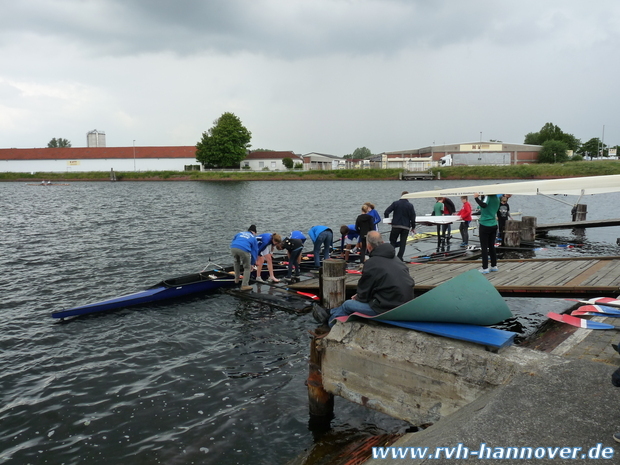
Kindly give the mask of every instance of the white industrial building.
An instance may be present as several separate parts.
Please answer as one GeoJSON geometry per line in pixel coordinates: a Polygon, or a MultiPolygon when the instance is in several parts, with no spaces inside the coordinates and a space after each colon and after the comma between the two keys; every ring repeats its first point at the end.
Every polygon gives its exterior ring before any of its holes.
{"type": "Polygon", "coordinates": [[[200,170],[200,163],[196,162],[195,154],[196,150],[195,146],[176,146],[172,147],[108,147],[64,148],[0,149],[0,172],[63,172],[126,171],[169,171],[200,170]]]}

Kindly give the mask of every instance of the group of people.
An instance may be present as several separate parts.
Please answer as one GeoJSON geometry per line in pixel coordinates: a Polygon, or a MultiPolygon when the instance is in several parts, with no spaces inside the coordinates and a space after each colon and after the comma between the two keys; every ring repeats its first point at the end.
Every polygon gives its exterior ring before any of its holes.
{"type": "MultiPolygon", "coordinates": [[[[262,278],[262,264],[267,263],[269,276],[266,282],[277,283],[281,281],[274,275],[273,260],[273,250],[286,250],[288,258],[288,266],[286,280],[291,281],[294,273],[297,279],[300,274],[301,255],[306,237],[301,231],[294,231],[283,239],[278,233],[270,233],[258,234],[256,226],[252,224],[247,230],[237,233],[230,244],[230,248],[233,259],[233,265],[235,277],[235,283],[241,282],[241,290],[245,291],[253,289],[249,284],[250,274],[254,265],[256,269],[256,281],[265,282],[262,278]]],[[[328,243],[327,254],[329,254],[333,234],[329,228],[317,226],[308,231],[316,246],[321,243],[328,243]]],[[[315,264],[320,259],[315,255],[315,264]]]]}
{"type": "MultiPolygon", "coordinates": [[[[340,230],[343,255],[346,259],[353,245],[360,247],[360,261],[364,265],[356,295],[342,306],[332,310],[331,314],[321,307],[316,307],[315,311],[323,311],[321,315],[315,314],[315,318],[333,325],[336,317],[358,311],[370,315],[375,315],[387,311],[413,299],[413,290],[414,282],[404,261],[404,255],[408,234],[415,231],[416,214],[413,205],[406,199],[401,198],[392,203],[384,212],[384,217],[389,218],[392,214],[390,237],[389,243],[385,243],[377,228],[382,219],[372,203],[366,202],[361,207],[361,213],[356,219],[355,224],[342,226],[340,230]],[[396,247],[400,248],[396,254],[396,247]]],[[[274,276],[272,256],[274,249],[287,251],[288,259],[287,282],[299,276],[301,254],[306,238],[301,231],[294,231],[284,239],[278,233],[266,233],[258,235],[256,225],[251,225],[248,230],[236,233],[230,245],[234,265],[235,283],[241,282],[241,290],[251,290],[249,283],[252,266],[256,265],[257,281],[261,282],[262,265],[267,262],[269,274],[268,282],[276,283],[280,281],[274,276]]],[[[319,268],[321,258],[328,259],[333,246],[333,232],[328,226],[318,225],[309,229],[308,233],[314,244],[314,265],[319,268]]],[[[401,195],[409,193],[405,191],[401,195]]]]}
{"type": "MultiPolygon", "coordinates": [[[[404,191],[399,199],[393,202],[384,212],[385,219],[392,216],[389,243],[384,242],[378,228],[381,218],[374,205],[368,202],[364,203],[354,224],[340,226],[342,257],[348,260],[352,247],[360,247],[360,261],[363,265],[362,275],[358,283],[357,294],[340,306],[329,311],[316,304],[313,311],[316,320],[333,326],[338,317],[358,312],[373,316],[394,308],[412,299],[414,282],[404,261],[404,254],[409,233],[415,233],[416,215],[413,205],[401,197],[409,192],[404,191]]],[[[287,250],[288,264],[286,280],[290,281],[299,277],[301,256],[306,236],[300,231],[294,231],[283,239],[278,233],[266,233],[258,235],[255,224],[248,229],[235,235],[230,247],[234,262],[235,283],[242,280],[241,290],[250,290],[249,282],[252,265],[257,265],[257,281],[262,282],[262,266],[266,261],[269,273],[268,282],[279,283],[274,274],[272,256],[274,249],[287,250]]],[[[498,230],[503,231],[506,220],[510,218],[507,202],[510,195],[498,196],[482,196],[475,192],[474,197],[480,211],[480,239],[482,255],[482,273],[498,271],[496,251],[494,245],[498,230]]],[[[314,265],[319,268],[321,260],[329,259],[333,244],[333,230],[326,226],[318,225],[309,229],[308,234],[313,241],[314,265]]],[[[467,246],[469,241],[469,225],[472,220],[472,208],[467,196],[461,196],[462,207],[456,214],[462,221],[459,228],[462,239],[461,246],[467,246]]],[[[437,198],[433,215],[454,215],[456,209],[450,198],[437,198]]],[[[450,236],[450,224],[438,226],[438,234],[450,236]]]]}
{"type": "MultiPolygon", "coordinates": [[[[459,230],[462,240],[461,247],[467,247],[469,242],[469,225],[472,220],[472,209],[467,196],[461,196],[462,206],[460,210],[456,213],[456,208],[452,200],[446,197],[435,197],[436,202],[432,214],[434,216],[455,215],[460,217],[462,221],[459,226],[459,230]]],[[[444,250],[447,246],[449,251],[449,242],[451,238],[451,223],[437,225],[437,234],[438,238],[437,247],[437,251],[444,250]]]]}
{"type": "MultiPolygon", "coordinates": [[[[506,221],[511,219],[508,201],[510,194],[500,195],[482,196],[478,193],[474,193],[474,198],[480,210],[479,229],[479,236],[481,245],[482,261],[482,267],[480,271],[485,274],[498,271],[495,244],[496,239],[503,239],[506,221]],[[489,258],[491,265],[489,269],[489,258]]],[[[462,220],[459,227],[462,240],[461,247],[467,247],[469,242],[469,226],[472,219],[472,208],[467,196],[461,196],[462,208],[455,214],[462,220]]],[[[455,209],[453,202],[448,197],[437,197],[432,215],[454,215],[455,209]]],[[[451,224],[437,225],[438,249],[448,242],[451,234],[451,224]]]]}

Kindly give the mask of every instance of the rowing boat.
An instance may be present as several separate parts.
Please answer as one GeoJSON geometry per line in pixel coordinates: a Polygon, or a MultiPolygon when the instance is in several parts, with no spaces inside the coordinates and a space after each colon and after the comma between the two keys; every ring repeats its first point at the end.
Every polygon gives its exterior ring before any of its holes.
{"type": "MultiPolygon", "coordinates": [[[[134,306],[175,299],[193,295],[206,294],[237,285],[234,281],[234,272],[232,266],[223,267],[210,263],[203,271],[174,278],[166,279],[155,285],[141,291],[105,300],[63,310],[51,313],[51,317],[61,319],[69,317],[114,310],[134,306]]],[[[274,263],[274,273],[280,276],[286,272],[286,267],[280,264],[274,263]]],[[[267,269],[263,269],[260,277],[266,280],[269,275],[267,269]]],[[[254,278],[255,272],[251,272],[254,278]]]]}
{"type": "Polygon", "coordinates": [[[507,194],[520,195],[542,195],[546,196],[557,195],[573,195],[580,196],[616,192],[620,191],[620,175],[606,175],[598,176],[531,181],[511,183],[478,185],[478,186],[444,188],[436,190],[416,192],[405,194],[401,197],[406,199],[472,195],[476,193],[483,195],[507,194]]]}
{"type": "Polygon", "coordinates": [[[133,306],[173,299],[191,295],[208,293],[222,288],[235,286],[234,276],[225,271],[209,270],[201,272],[164,280],[148,289],[114,298],[92,303],[51,313],[52,318],[63,318],[107,311],[133,306]]]}

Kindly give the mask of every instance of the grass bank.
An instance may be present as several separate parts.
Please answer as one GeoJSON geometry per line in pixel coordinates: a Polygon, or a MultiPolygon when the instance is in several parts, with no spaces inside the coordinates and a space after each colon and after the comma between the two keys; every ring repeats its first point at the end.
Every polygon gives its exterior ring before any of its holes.
{"type": "Polygon", "coordinates": [[[601,161],[587,161],[571,162],[560,164],[534,164],[499,166],[474,166],[433,168],[433,172],[436,178],[439,174],[442,179],[539,179],[607,175],[620,174],[620,160],[603,160],[601,161]]]}
{"type": "MultiPolygon", "coordinates": [[[[365,169],[361,170],[290,171],[265,171],[255,172],[242,170],[236,171],[206,171],[202,172],[168,171],[116,172],[117,180],[134,181],[241,181],[276,180],[397,180],[402,169],[365,169]]],[[[470,179],[542,179],[620,174],[620,161],[614,160],[604,161],[585,161],[560,164],[538,164],[499,166],[442,167],[432,169],[433,174],[443,180],[470,179]]],[[[109,181],[110,172],[71,172],[57,173],[38,172],[33,174],[27,173],[0,173],[0,181],[31,182],[38,182],[42,180],[61,181],[109,181]]]]}

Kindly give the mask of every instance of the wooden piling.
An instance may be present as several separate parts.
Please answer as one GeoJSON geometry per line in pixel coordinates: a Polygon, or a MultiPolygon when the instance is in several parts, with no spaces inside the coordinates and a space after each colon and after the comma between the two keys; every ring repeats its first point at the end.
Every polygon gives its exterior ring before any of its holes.
{"type": "Polygon", "coordinates": [[[586,221],[587,211],[587,205],[585,204],[577,204],[572,210],[572,220],[573,222],[578,221],[586,221]]]}
{"type": "Polygon", "coordinates": [[[537,218],[530,216],[523,216],[521,222],[520,236],[520,240],[529,242],[533,242],[535,239],[536,232],[537,218]]]}
{"type": "Polygon", "coordinates": [[[509,247],[519,247],[521,238],[521,221],[517,220],[507,220],[504,231],[503,245],[509,247]]]}
{"type": "Polygon", "coordinates": [[[321,301],[324,307],[328,310],[339,306],[346,300],[346,289],[345,285],[346,273],[346,264],[345,260],[339,259],[330,259],[323,262],[320,287],[321,289],[321,301]]]}

